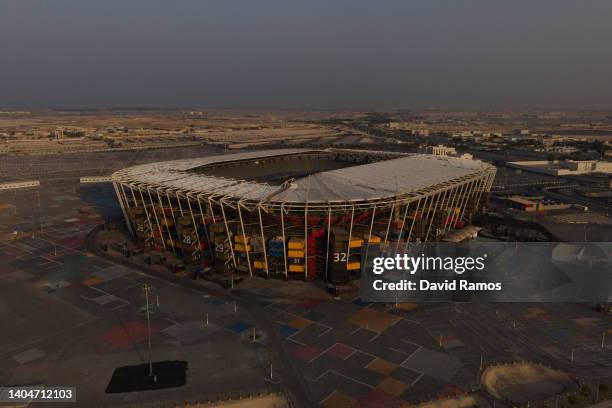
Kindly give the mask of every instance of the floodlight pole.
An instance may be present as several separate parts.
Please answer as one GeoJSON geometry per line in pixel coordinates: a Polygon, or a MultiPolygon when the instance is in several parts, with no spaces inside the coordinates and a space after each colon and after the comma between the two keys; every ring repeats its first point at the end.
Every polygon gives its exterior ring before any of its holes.
{"type": "Polygon", "coordinates": [[[149,294],[151,290],[151,284],[143,284],[142,288],[145,294],[146,304],[147,327],[148,335],[148,354],[149,376],[153,376],[153,369],[151,357],[151,336],[150,319],[149,298],[149,294]]]}

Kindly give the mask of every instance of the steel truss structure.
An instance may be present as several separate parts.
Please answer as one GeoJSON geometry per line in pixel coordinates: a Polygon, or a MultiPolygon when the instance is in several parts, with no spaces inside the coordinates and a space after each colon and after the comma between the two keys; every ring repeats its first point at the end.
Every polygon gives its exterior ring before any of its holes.
{"type": "Polygon", "coordinates": [[[486,199],[495,175],[495,167],[481,161],[433,156],[347,150],[284,150],[232,154],[201,159],[148,164],[122,170],[112,174],[113,184],[130,233],[142,245],[152,251],[172,253],[187,263],[209,266],[222,273],[240,271],[248,275],[259,274],[282,277],[322,278],[339,282],[358,276],[371,257],[384,252],[404,252],[409,242],[439,240],[446,234],[469,223],[473,214],[486,199]],[[206,175],[206,166],[217,165],[279,166],[279,160],[289,161],[304,158],[352,160],[356,165],[334,170],[310,173],[298,179],[289,179],[278,185],[252,180],[206,175]]]}

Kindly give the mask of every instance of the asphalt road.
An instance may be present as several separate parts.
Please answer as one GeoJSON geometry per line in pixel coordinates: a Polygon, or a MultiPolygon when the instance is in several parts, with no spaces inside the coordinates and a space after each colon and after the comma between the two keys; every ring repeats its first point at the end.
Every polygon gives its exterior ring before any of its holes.
{"type": "Polygon", "coordinates": [[[597,202],[593,200],[587,200],[583,198],[561,193],[555,190],[563,188],[567,188],[567,186],[556,186],[554,187],[544,188],[543,191],[547,198],[553,199],[553,200],[575,204],[583,205],[587,207],[591,210],[595,210],[603,213],[607,215],[612,211],[612,208],[608,205],[602,204],[597,202]]]}

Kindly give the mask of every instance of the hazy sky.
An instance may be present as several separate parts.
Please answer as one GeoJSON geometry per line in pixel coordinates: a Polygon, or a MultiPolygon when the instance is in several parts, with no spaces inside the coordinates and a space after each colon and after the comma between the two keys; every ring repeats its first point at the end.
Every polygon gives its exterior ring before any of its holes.
{"type": "Polygon", "coordinates": [[[459,109],[612,107],[612,1],[516,0],[449,1],[319,0],[296,1],[288,0],[204,1],[101,0],[49,1],[0,0],[0,105],[44,107],[162,106],[166,107],[328,109],[421,108],[459,109]]]}

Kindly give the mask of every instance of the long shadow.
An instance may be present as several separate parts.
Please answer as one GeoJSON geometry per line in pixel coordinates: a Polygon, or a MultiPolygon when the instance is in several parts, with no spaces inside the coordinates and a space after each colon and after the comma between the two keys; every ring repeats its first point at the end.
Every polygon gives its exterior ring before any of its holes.
{"type": "Polygon", "coordinates": [[[107,222],[114,220],[118,220],[122,218],[121,210],[111,183],[97,183],[93,184],[80,184],[76,189],[76,194],[84,204],[84,207],[91,207],[91,212],[102,216],[105,220],[107,222]]]}
{"type": "Polygon", "coordinates": [[[171,388],[183,386],[186,384],[186,374],[188,367],[187,361],[175,361],[166,361],[154,362],[152,365],[153,376],[149,375],[149,364],[143,364],[120,367],[114,370],[112,377],[105,391],[107,394],[143,391],[171,388]]]}

